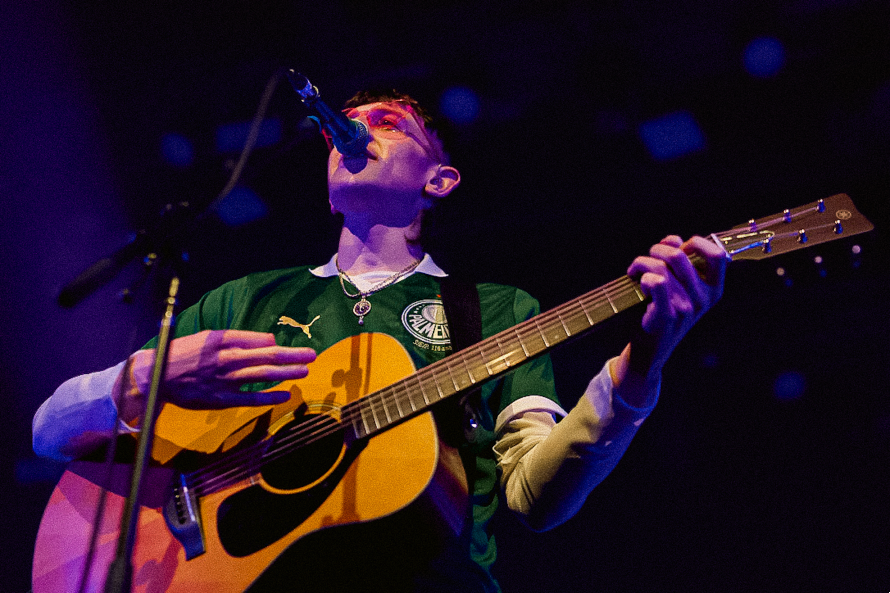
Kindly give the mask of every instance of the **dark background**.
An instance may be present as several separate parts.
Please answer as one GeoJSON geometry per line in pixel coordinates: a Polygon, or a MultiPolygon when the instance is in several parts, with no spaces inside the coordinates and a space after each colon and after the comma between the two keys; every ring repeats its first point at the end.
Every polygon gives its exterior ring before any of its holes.
{"type": "MultiPolygon", "coordinates": [[[[890,585],[890,479],[890,419],[887,298],[890,161],[890,8],[886,2],[861,0],[492,3],[462,1],[424,2],[149,2],[137,8],[108,2],[78,3],[44,0],[0,8],[2,147],[2,391],[7,428],[3,433],[0,592],[26,591],[39,515],[62,468],[35,458],[30,447],[30,418],[39,405],[66,377],[111,366],[148,338],[156,327],[144,299],[125,306],[115,296],[138,273],[133,269],[71,311],[54,304],[59,287],[149,223],[168,201],[208,204],[222,188],[236,154],[215,150],[217,127],[251,119],[268,78],[281,66],[305,72],[335,107],[358,88],[390,84],[436,106],[445,91],[456,86],[473,90],[480,108],[474,121],[456,125],[451,154],[464,182],[430,221],[429,248],[445,269],[524,287],[549,308],[621,275],[630,261],[667,233],[708,233],[844,191],[877,226],[872,233],[763,262],[741,262],[730,267],[725,297],[680,346],[665,377],[661,401],[615,472],[593,494],[577,518],[546,534],[530,534],[503,516],[499,573],[506,591],[885,591],[890,585]],[[676,112],[691,115],[701,133],[696,151],[656,160],[643,142],[644,125],[676,112]],[[785,62],[774,76],[752,76],[742,62],[748,43],[765,36],[781,41],[785,62]],[[191,140],[194,158],[189,166],[173,166],[163,158],[162,139],[171,132],[191,140]]],[[[242,180],[269,209],[266,218],[234,228],[216,228],[193,242],[183,302],[247,271],[326,261],[335,246],[335,226],[326,210],[323,143],[300,126],[306,112],[285,83],[274,93],[269,114],[282,125],[281,139],[255,151],[242,180]]],[[[637,319],[632,312],[554,354],[560,393],[570,406],[606,357],[617,353],[637,319]]]]}

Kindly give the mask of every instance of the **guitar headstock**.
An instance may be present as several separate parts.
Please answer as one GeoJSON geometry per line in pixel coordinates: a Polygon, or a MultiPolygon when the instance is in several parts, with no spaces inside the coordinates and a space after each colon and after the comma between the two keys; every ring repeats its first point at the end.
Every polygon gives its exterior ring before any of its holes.
{"type": "Polygon", "coordinates": [[[873,225],[855,207],[850,197],[844,193],[833,196],[770,216],[751,220],[728,231],[712,234],[711,238],[723,247],[732,260],[747,259],[761,259],[873,230],[873,225]]]}

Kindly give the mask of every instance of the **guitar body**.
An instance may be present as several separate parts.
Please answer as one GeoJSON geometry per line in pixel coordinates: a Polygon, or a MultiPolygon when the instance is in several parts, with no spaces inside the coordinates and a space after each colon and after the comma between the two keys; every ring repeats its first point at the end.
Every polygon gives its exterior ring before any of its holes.
{"type": "MultiPolygon", "coordinates": [[[[383,334],[365,334],[341,341],[319,355],[307,378],[278,386],[292,392],[291,401],[273,407],[232,409],[220,411],[194,411],[165,406],[158,420],[153,458],[159,463],[147,470],[139,514],[137,539],[133,559],[133,591],[143,593],[243,592],[285,549],[304,536],[327,528],[383,518],[408,506],[428,490],[437,501],[434,506],[454,510],[442,516],[459,532],[467,486],[458,457],[446,447],[442,456],[433,417],[428,411],[358,444],[343,442],[342,431],[319,441],[324,449],[316,455],[311,444],[301,459],[314,461],[320,456],[329,467],[315,467],[309,475],[291,480],[288,475],[301,473],[294,464],[279,467],[275,476],[247,470],[236,482],[229,479],[196,497],[205,550],[188,560],[185,549],[164,520],[164,506],[177,472],[172,468],[183,452],[213,459],[238,459],[247,442],[268,440],[279,430],[295,422],[291,416],[338,418],[340,408],[414,372],[410,356],[396,340],[383,334]]],[[[33,570],[34,593],[76,591],[84,569],[95,512],[103,487],[107,487],[106,509],[97,539],[86,592],[102,592],[108,565],[114,557],[129,478],[128,465],[117,464],[109,481],[103,463],[72,462],[52,494],[38,532],[33,570]]]]}

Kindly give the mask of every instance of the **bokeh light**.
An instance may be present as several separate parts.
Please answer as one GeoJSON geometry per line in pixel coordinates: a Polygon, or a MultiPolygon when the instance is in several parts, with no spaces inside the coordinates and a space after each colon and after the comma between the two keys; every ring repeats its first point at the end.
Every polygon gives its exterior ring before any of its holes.
{"type": "Polygon", "coordinates": [[[455,124],[462,125],[468,124],[473,122],[480,116],[480,101],[478,95],[472,89],[461,86],[455,86],[444,91],[440,98],[440,109],[443,115],[455,124]]]}
{"type": "Polygon", "coordinates": [[[194,160],[194,148],[192,143],[188,138],[181,134],[174,132],[170,132],[163,135],[161,142],[161,151],[164,158],[167,162],[177,167],[185,168],[191,165],[194,160]]]}
{"type": "Polygon", "coordinates": [[[774,396],[781,401],[789,401],[798,399],[802,397],[806,388],[806,382],[805,378],[801,373],[794,371],[789,371],[781,374],[777,377],[774,383],[774,396]]]}
{"type": "Polygon", "coordinates": [[[645,122],[640,125],[640,135],[648,151],[655,159],[660,161],[669,160],[704,149],[705,145],[705,136],[692,114],[685,111],[681,111],[662,116],[645,122]]]}
{"type": "Polygon", "coordinates": [[[771,37],[761,37],[751,41],[745,48],[743,58],[745,70],[751,75],[757,78],[768,78],[776,76],[781,70],[785,63],[785,48],[779,40],[771,37]]]}
{"type": "MultiPolygon", "coordinates": [[[[244,148],[252,122],[246,121],[219,125],[216,131],[216,149],[222,153],[238,153],[244,148]]],[[[253,148],[260,148],[278,143],[282,137],[282,121],[277,118],[267,118],[261,122],[256,142],[253,148]]]]}
{"type": "Polygon", "coordinates": [[[236,186],[215,207],[217,215],[222,222],[229,226],[239,226],[267,217],[269,209],[265,202],[250,188],[242,186],[236,186]]]}

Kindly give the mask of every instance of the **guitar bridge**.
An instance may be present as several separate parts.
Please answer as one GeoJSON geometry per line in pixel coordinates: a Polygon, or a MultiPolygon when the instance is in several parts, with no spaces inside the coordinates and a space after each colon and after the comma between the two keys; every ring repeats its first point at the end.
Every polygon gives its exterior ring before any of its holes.
{"type": "Polygon", "coordinates": [[[164,518],[172,534],[183,545],[187,561],[202,554],[206,551],[197,499],[188,484],[183,474],[177,473],[174,477],[168,497],[164,507],[164,518]]]}

